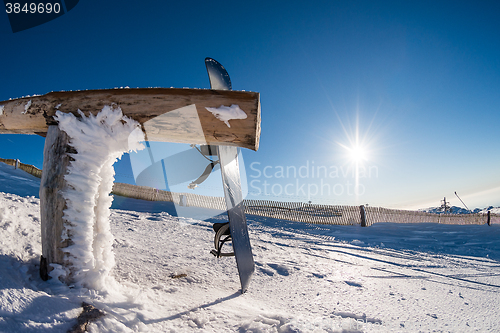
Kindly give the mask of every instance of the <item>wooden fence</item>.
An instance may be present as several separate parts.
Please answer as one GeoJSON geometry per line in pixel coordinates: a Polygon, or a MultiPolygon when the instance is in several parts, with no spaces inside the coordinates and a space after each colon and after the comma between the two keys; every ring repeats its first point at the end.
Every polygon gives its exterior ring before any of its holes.
{"type": "MultiPolygon", "coordinates": [[[[400,210],[366,206],[344,206],[308,204],[299,202],[284,202],[261,200],[243,200],[246,214],[293,221],[320,224],[351,225],[359,224],[363,226],[368,226],[381,222],[404,223],[429,223],[452,224],[500,224],[500,214],[437,214],[418,211],[400,210]]],[[[163,201],[172,202],[178,205],[204,208],[225,211],[226,205],[223,197],[206,196],[190,193],[178,193],[155,189],[150,187],[119,183],[114,183],[112,194],[150,201],[163,201]]],[[[0,162],[15,166],[17,161],[17,167],[37,177],[41,178],[42,171],[34,166],[22,163],[17,160],[0,158],[0,162]]]]}
{"type": "MultiPolygon", "coordinates": [[[[419,211],[398,210],[376,207],[365,207],[366,213],[366,223],[368,226],[378,222],[407,223],[429,223],[452,224],[484,224],[488,222],[488,214],[438,214],[419,211]]],[[[490,214],[490,223],[500,223],[500,215],[496,214],[490,214]]]]}
{"type": "Polygon", "coordinates": [[[0,158],[0,162],[13,166],[26,172],[31,174],[36,177],[41,178],[42,170],[32,165],[25,164],[20,162],[19,160],[11,159],[6,159],[0,158]]]}
{"type": "Polygon", "coordinates": [[[114,183],[112,193],[118,195],[126,197],[151,201],[165,201],[172,202],[178,205],[183,206],[199,207],[204,208],[221,210],[225,211],[226,209],[224,198],[220,197],[203,196],[201,195],[190,193],[178,193],[155,189],[150,187],[133,185],[122,183],[114,183]]]}
{"type": "Polygon", "coordinates": [[[245,210],[245,214],[255,215],[274,218],[300,222],[327,224],[350,225],[360,223],[360,208],[355,206],[340,206],[322,205],[308,204],[297,202],[282,202],[258,200],[244,200],[245,210]]]}
{"type": "MultiPolygon", "coordinates": [[[[380,207],[360,206],[321,205],[296,202],[285,202],[261,200],[243,200],[246,214],[293,221],[320,224],[351,225],[359,224],[363,226],[368,226],[381,222],[404,223],[430,223],[453,224],[486,224],[488,220],[488,214],[439,214],[416,211],[389,209],[380,207]]],[[[119,183],[115,183],[113,190],[114,194],[145,200],[158,201],[169,201],[182,206],[201,207],[226,211],[224,198],[198,195],[191,193],[178,193],[159,190],[147,187],[119,183]]],[[[489,219],[490,223],[500,223],[500,214],[490,214],[489,219]]]]}

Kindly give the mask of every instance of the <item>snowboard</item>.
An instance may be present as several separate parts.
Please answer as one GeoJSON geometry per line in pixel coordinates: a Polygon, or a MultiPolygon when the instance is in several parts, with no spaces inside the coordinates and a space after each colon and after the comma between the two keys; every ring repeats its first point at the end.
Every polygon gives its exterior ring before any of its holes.
{"type": "MultiPolygon", "coordinates": [[[[244,210],[238,159],[239,148],[231,146],[218,146],[218,156],[222,174],[222,178],[231,236],[233,248],[239,274],[241,285],[241,292],[244,293],[248,288],[255,267],[244,210]]],[[[206,58],[205,62],[211,85],[211,89],[220,90],[232,90],[230,78],[224,67],[218,62],[211,58],[206,58]]]]}

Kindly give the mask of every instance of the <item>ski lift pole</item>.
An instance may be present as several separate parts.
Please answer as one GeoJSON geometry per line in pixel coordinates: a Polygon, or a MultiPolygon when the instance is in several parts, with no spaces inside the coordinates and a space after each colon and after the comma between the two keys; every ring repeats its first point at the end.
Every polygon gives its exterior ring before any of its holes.
{"type": "Polygon", "coordinates": [[[458,195],[456,191],[455,190],[455,194],[466,208],[469,212],[470,214],[471,212],[471,210],[469,209],[458,195]]]}

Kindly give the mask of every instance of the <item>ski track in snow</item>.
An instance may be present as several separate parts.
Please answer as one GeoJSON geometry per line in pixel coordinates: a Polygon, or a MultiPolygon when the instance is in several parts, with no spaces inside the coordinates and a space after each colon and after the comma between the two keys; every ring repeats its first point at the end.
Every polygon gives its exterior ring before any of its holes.
{"type": "Polygon", "coordinates": [[[461,226],[380,224],[371,227],[315,225],[248,216],[249,229],[255,257],[256,269],[250,288],[243,296],[239,292],[239,280],[234,258],[216,258],[208,253],[213,245],[212,223],[227,219],[222,215],[205,221],[174,217],[167,211],[144,212],[147,202],[127,201],[127,210],[113,209],[110,218],[116,265],[111,273],[121,286],[121,295],[96,293],[82,288],[70,288],[52,280],[43,283],[38,274],[38,263],[41,252],[40,235],[39,202],[32,185],[37,181],[23,172],[0,163],[0,191],[14,188],[17,182],[21,195],[0,192],[0,332],[65,332],[72,327],[81,311],[81,301],[87,301],[105,312],[106,316],[89,325],[91,332],[428,332],[500,332],[500,262],[498,238],[500,226],[461,226]]]}

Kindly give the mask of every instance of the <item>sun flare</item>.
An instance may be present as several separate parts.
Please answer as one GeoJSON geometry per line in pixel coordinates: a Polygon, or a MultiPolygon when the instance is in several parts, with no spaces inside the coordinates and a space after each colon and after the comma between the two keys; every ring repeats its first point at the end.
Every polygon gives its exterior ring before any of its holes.
{"type": "Polygon", "coordinates": [[[347,146],[342,144],[338,144],[345,149],[345,153],[346,153],[345,157],[352,162],[356,163],[357,164],[368,160],[368,156],[367,149],[363,146],[358,144],[354,144],[351,146],[347,146]]]}
{"type": "Polygon", "coordinates": [[[360,162],[367,159],[366,149],[360,146],[355,146],[351,148],[349,148],[349,153],[350,159],[356,162],[360,162]]]}

